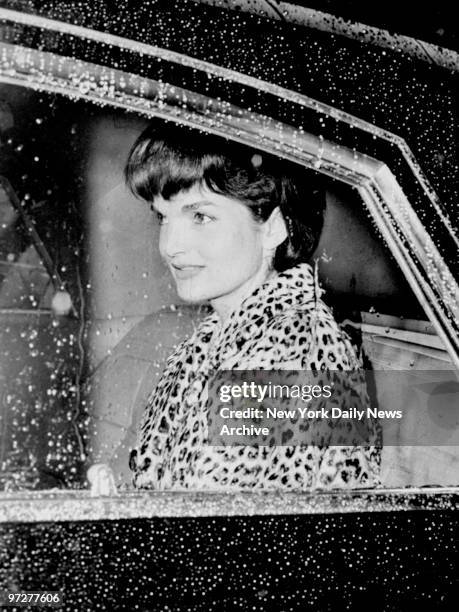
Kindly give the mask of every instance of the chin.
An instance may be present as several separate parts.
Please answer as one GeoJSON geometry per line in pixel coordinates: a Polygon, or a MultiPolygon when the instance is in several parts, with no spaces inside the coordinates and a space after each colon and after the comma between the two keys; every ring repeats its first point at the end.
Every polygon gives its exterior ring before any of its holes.
{"type": "Polygon", "coordinates": [[[209,301],[205,298],[185,295],[183,296],[179,294],[180,299],[184,302],[188,304],[199,304],[209,301]]]}
{"type": "Polygon", "coordinates": [[[208,301],[207,297],[201,293],[190,291],[181,291],[177,288],[177,293],[180,299],[189,304],[196,304],[208,301]]]}

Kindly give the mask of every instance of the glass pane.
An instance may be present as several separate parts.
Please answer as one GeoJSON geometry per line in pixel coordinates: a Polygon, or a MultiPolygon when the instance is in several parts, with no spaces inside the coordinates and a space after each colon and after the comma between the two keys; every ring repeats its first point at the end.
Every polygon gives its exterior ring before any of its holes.
{"type": "MultiPolygon", "coordinates": [[[[132,474],[127,464],[147,402],[175,346],[191,333],[210,311],[206,300],[196,303],[178,295],[174,281],[158,252],[160,224],[145,203],[133,197],[125,185],[123,173],[130,147],[150,121],[131,113],[6,85],[1,90],[3,118],[2,156],[2,283],[0,287],[2,326],[2,487],[6,490],[22,488],[87,487],[86,470],[93,463],[109,464],[118,486],[132,488],[132,474]]],[[[321,238],[309,261],[317,269],[325,303],[332,308],[334,319],[346,330],[374,384],[369,396],[382,409],[395,409],[406,390],[390,395],[395,382],[387,373],[408,373],[402,381],[406,388],[428,389],[420,396],[427,421],[441,432],[453,417],[448,402],[456,383],[453,365],[440,338],[398,266],[357,191],[337,180],[322,178],[328,199],[321,238]],[[440,383],[447,401],[440,414],[431,415],[430,399],[440,383]]],[[[399,427],[382,453],[381,486],[454,485],[458,458],[450,439],[439,437],[407,443],[406,431],[399,427]]],[[[404,428],[412,427],[412,415],[420,419],[412,407],[404,428]]],[[[262,150],[254,163],[268,159],[262,150]]],[[[314,180],[314,172],[304,169],[304,176],[314,180]]],[[[185,140],[193,134],[183,130],[185,140]]]]}

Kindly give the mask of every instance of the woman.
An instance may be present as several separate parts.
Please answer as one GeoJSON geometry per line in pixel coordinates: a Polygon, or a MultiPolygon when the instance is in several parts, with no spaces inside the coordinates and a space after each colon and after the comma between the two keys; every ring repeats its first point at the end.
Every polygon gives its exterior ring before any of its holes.
{"type": "Polygon", "coordinates": [[[355,370],[360,365],[349,339],[339,328],[330,311],[320,298],[320,291],[308,261],[317,243],[323,223],[324,193],[315,178],[305,181],[305,169],[293,171],[282,161],[223,140],[168,125],[162,128],[150,127],[141,135],[131,150],[125,172],[127,183],[134,194],[151,205],[160,223],[159,250],[176,283],[178,295],[188,303],[210,302],[213,311],[169,358],[163,374],[146,407],[136,447],[131,453],[130,461],[135,487],[156,489],[287,488],[305,489],[339,487],[374,486],[378,481],[379,456],[375,447],[313,446],[210,446],[208,438],[208,410],[206,402],[209,379],[220,370],[290,370],[310,369],[355,370]]]}

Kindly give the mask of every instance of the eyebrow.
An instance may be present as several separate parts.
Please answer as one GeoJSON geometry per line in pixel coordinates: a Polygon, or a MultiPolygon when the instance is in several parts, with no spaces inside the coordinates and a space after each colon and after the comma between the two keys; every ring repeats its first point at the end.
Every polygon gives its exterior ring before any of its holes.
{"type": "MultiPolygon", "coordinates": [[[[202,200],[187,204],[186,204],[182,207],[182,211],[192,211],[197,209],[201,207],[210,206],[214,206],[216,205],[212,202],[205,200],[202,200]]],[[[152,210],[161,213],[156,206],[152,202],[151,206],[152,210]]]]}
{"type": "Polygon", "coordinates": [[[211,202],[206,200],[201,200],[203,201],[198,201],[193,203],[187,204],[182,207],[182,210],[186,211],[191,210],[195,210],[200,207],[204,206],[214,206],[216,205],[211,202]]]}

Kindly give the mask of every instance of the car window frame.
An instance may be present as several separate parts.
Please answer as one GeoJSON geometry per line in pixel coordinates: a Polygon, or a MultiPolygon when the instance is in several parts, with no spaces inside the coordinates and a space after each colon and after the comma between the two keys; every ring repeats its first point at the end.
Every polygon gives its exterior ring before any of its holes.
{"type": "MultiPolygon", "coordinates": [[[[61,95],[75,99],[99,103],[137,113],[143,116],[161,118],[219,135],[279,156],[337,179],[356,188],[390,250],[449,353],[455,367],[459,371],[458,285],[426,229],[422,224],[389,166],[382,161],[285,124],[225,102],[212,100],[212,113],[203,113],[211,100],[207,95],[116,69],[6,42],[0,42],[0,50],[3,59],[0,68],[0,82],[61,95]],[[110,75],[110,84],[103,92],[92,85],[86,75],[110,75]],[[43,71],[53,75],[54,82],[44,82],[43,71]],[[284,146],[279,148],[279,138],[284,146]]],[[[232,79],[293,103],[305,105],[335,120],[350,123],[397,147],[443,224],[448,228],[450,223],[442,211],[436,196],[406,143],[402,138],[332,107],[278,86],[185,55],[73,25],[0,8],[0,19],[25,24],[36,24],[48,31],[64,31],[83,40],[109,38],[110,42],[155,57],[165,57],[172,62],[185,63],[194,69],[208,71],[221,78],[232,79]]],[[[122,492],[120,496],[92,499],[89,492],[48,493],[8,494],[0,503],[0,520],[12,520],[15,514],[20,517],[26,499],[32,501],[28,514],[60,521],[62,502],[66,493],[77,515],[76,503],[84,499],[87,505],[82,516],[107,517],[113,504],[121,509],[118,517],[161,516],[161,504],[169,509],[164,511],[169,517],[171,511],[164,500],[179,500],[175,494],[122,492]]],[[[331,506],[336,512],[344,499],[348,510],[365,507],[365,511],[403,509],[412,503],[429,506],[429,500],[434,499],[456,509],[459,487],[442,487],[437,489],[364,491],[304,494],[299,492],[300,506],[292,505],[296,512],[313,512],[311,503],[323,513],[331,506]],[[381,506],[380,500],[394,498],[381,506]],[[332,500],[341,500],[340,504],[330,505],[332,500]]],[[[183,494],[190,503],[195,516],[209,516],[209,503],[217,513],[226,513],[229,495],[240,513],[261,512],[263,504],[253,505],[255,498],[246,493],[213,494],[214,493],[183,494]]],[[[260,497],[271,511],[279,494],[267,492],[260,497]]]]}

